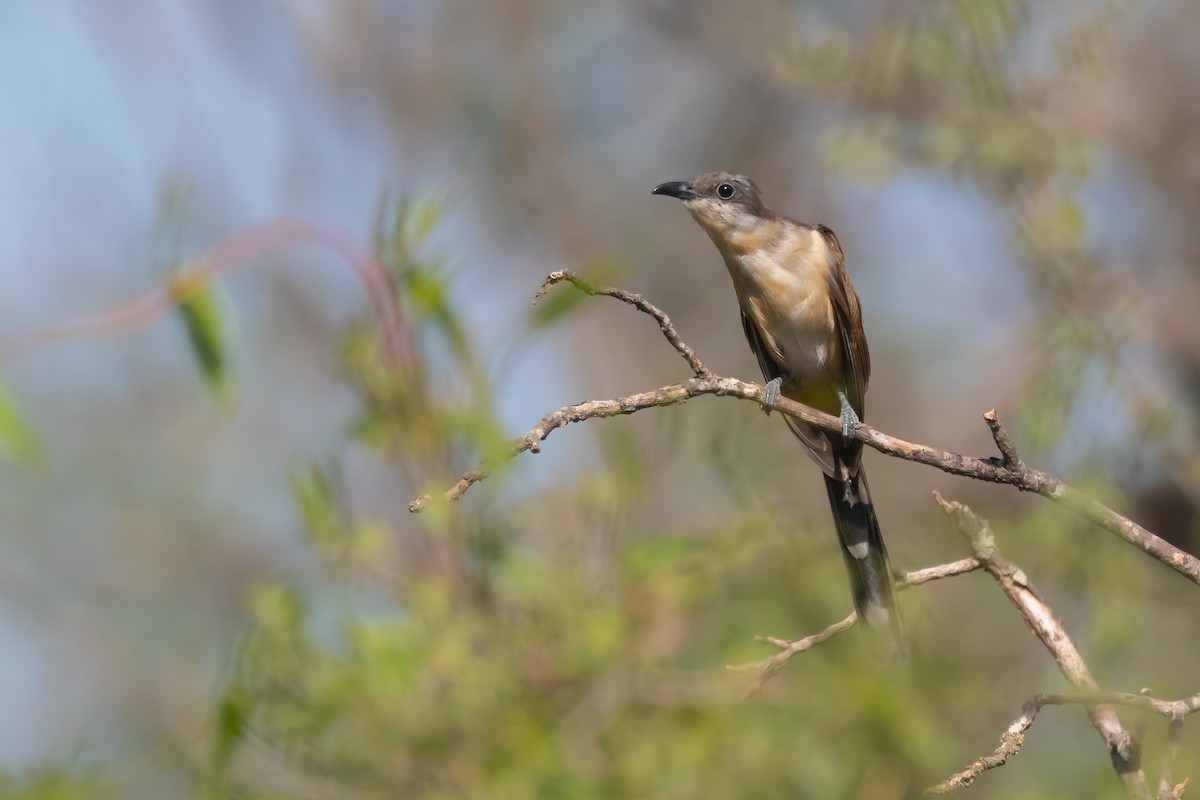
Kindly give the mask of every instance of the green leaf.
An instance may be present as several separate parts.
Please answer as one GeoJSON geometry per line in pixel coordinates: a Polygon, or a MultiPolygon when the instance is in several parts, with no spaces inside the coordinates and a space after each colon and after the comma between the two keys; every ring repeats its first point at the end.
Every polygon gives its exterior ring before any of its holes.
{"type": "MultiPolygon", "coordinates": [[[[535,330],[546,327],[556,322],[580,306],[588,297],[585,293],[564,280],[548,292],[534,299],[529,319],[530,329],[535,330]]],[[[629,261],[629,254],[620,248],[602,255],[578,267],[572,269],[593,286],[604,286],[619,282],[624,273],[624,265],[629,261]]]]}
{"type": "Polygon", "coordinates": [[[41,463],[44,453],[41,438],[29,423],[9,391],[0,382],[0,458],[25,466],[34,466],[41,463]]]}
{"type": "Polygon", "coordinates": [[[218,770],[224,767],[235,753],[245,738],[247,721],[243,710],[236,696],[236,685],[227,690],[218,703],[215,720],[216,728],[213,756],[213,767],[218,770]]]}
{"type": "Polygon", "coordinates": [[[1032,215],[1032,234],[1033,244],[1044,252],[1059,254],[1077,251],[1082,247],[1086,226],[1083,210],[1077,200],[1070,195],[1055,192],[1037,204],[1032,215]]]}
{"type": "Polygon", "coordinates": [[[259,629],[270,634],[285,636],[291,639],[298,639],[302,630],[305,614],[304,606],[298,592],[290,586],[282,584],[264,583],[252,587],[249,593],[249,607],[251,616],[259,629]]]}
{"type": "Polygon", "coordinates": [[[74,768],[69,765],[48,765],[32,767],[13,774],[0,774],[0,798],[7,800],[96,800],[115,796],[114,791],[106,785],[97,767],[74,768]]]}
{"type": "Polygon", "coordinates": [[[404,239],[410,248],[420,247],[437,226],[443,214],[444,206],[442,197],[438,195],[415,198],[402,205],[400,227],[403,233],[404,239]]]}
{"type": "Polygon", "coordinates": [[[546,327],[556,322],[577,308],[587,298],[586,294],[568,284],[557,286],[542,296],[538,298],[530,313],[530,327],[535,330],[546,327]]]}
{"type": "Polygon", "coordinates": [[[327,544],[342,538],[339,534],[342,528],[340,513],[335,503],[329,483],[320,469],[313,465],[301,470],[294,471],[290,477],[291,488],[311,537],[318,546],[327,544]]]}
{"type": "Polygon", "coordinates": [[[178,305],[190,343],[210,395],[226,410],[231,410],[236,401],[236,388],[233,373],[234,358],[233,349],[235,336],[227,301],[210,275],[203,272],[180,274],[171,284],[169,288],[178,305]]]}
{"type": "Polygon", "coordinates": [[[823,156],[826,162],[846,176],[859,181],[878,183],[890,178],[898,167],[901,148],[901,134],[898,124],[887,118],[879,118],[860,124],[845,125],[833,129],[823,138],[821,144],[823,156]]]}

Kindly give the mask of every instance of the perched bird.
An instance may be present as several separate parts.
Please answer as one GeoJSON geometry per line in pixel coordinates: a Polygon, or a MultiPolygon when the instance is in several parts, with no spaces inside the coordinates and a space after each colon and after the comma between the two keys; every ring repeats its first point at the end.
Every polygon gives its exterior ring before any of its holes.
{"type": "Polygon", "coordinates": [[[906,645],[895,604],[890,566],[861,462],[862,444],[850,437],[863,415],[870,365],[859,300],[846,272],[843,252],[834,232],[824,225],[808,225],[780,215],[765,206],[755,183],[743,175],[711,171],[686,182],[661,183],[652,193],[678,198],[713,241],[728,268],[740,306],[743,330],[767,382],[763,400],[768,412],[780,395],[842,418],[842,434],[832,433],[789,416],[784,419],[822,471],[858,615],[871,628],[891,634],[897,657],[906,655],[906,645]]]}

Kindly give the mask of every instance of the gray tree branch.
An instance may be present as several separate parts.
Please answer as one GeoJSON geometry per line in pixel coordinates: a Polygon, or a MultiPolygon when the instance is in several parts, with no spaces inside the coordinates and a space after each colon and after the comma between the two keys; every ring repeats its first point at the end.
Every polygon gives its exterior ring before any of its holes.
{"type": "MultiPolygon", "coordinates": [[[[1096,695],[1100,691],[1086,664],[1059,620],[1030,584],[1024,571],[1000,553],[988,523],[963,504],[946,501],[935,491],[934,498],[944,512],[955,521],[960,533],[970,544],[974,553],[1057,663],[1062,674],[1073,687],[1084,693],[1096,695]]],[[[1140,800],[1151,800],[1150,791],[1140,764],[1139,748],[1134,736],[1124,728],[1111,702],[1107,700],[1084,701],[1084,707],[1093,727],[1104,742],[1116,771],[1123,783],[1128,796],[1140,800]]],[[[981,772],[1003,763],[1020,748],[1020,734],[1032,724],[1037,710],[1027,703],[1022,715],[1003,735],[1001,745],[993,755],[979,760],[930,791],[939,794],[970,783],[981,772]]]]}
{"type": "MultiPolygon", "coordinates": [[[[1157,559],[1194,582],[1200,584],[1200,559],[1174,546],[1139,525],[1047,473],[1029,467],[1022,462],[1011,439],[994,410],[984,415],[1002,458],[976,458],[901,440],[860,423],[853,432],[854,438],[886,455],[931,466],[954,475],[1012,486],[1041,495],[1072,510],[1157,559]]],[[[444,501],[457,501],[476,483],[489,475],[498,465],[526,451],[539,452],[541,443],[555,430],[572,423],[678,404],[686,400],[706,395],[725,396],[762,403],[762,386],[713,374],[679,336],[666,314],[639,295],[615,288],[597,288],[568,270],[552,273],[535,296],[535,301],[556,284],[567,281],[588,294],[609,296],[634,306],[655,319],[668,342],[685,360],[696,376],[686,381],[610,400],[592,400],[564,407],[545,415],[536,426],[511,442],[508,451],[499,459],[481,462],[441,495],[444,501]]],[[[781,397],[773,407],[778,411],[834,432],[841,432],[841,419],[781,397]]],[[[425,494],[409,503],[410,512],[419,513],[433,498],[425,494]]]]}

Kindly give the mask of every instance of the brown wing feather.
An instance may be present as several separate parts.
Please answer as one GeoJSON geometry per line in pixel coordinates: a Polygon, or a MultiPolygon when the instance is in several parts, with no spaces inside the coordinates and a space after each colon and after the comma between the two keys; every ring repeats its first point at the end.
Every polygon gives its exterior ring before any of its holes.
{"type": "Polygon", "coordinates": [[[741,317],[744,332],[750,347],[756,358],[766,381],[770,381],[783,374],[782,368],[776,363],[767,350],[757,326],[743,310],[741,317]]]}
{"type": "Polygon", "coordinates": [[[830,295],[836,319],[837,328],[840,332],[847,371],[846,391],[849,399],[860,419],[865,419],[865,398],[870,372],[870,356],[862,321],[860,301],[849,279],[845,265],[844,253],[834,232],[824,225],[816,225],[816,229],[825,237],[828,246],[834,257],[829,271],[830,295]]]}

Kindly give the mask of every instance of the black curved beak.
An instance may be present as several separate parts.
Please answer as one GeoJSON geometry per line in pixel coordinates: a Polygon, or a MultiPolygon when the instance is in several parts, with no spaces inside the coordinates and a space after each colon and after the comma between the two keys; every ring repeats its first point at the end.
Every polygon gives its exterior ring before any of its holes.
{"type": "Polygon", "coordinates": [[[685,201],[697,199],[698,195],[693,191],[688,183],[675,181],[663,183],[657,186],[653,189],[652,194],[670,196],[685,201]]]}

